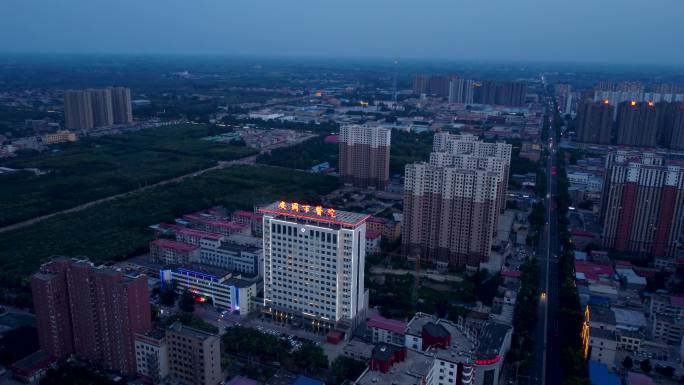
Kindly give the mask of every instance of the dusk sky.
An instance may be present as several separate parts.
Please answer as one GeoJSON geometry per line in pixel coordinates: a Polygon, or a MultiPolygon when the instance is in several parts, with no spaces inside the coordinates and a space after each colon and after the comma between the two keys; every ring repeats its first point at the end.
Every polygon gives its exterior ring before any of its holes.
{"type": "Polygon", "coordinates": [[[684,14],[684,0],[468,0],[348,0],[342,1],[306,0],[1,0],[0,9],[0,52],[155,54],[199,54],[333,57],[376,57],[410,59],[498,60],[572,62],[618,62],[626,64],[684,64],[684,29],[681,18],[684,14]]]}

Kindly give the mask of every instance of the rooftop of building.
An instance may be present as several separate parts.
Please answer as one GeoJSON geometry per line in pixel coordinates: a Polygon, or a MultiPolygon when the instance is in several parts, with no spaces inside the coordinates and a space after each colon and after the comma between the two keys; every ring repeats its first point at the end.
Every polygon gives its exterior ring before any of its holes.
{"type": "Polygon", "coordinates": [[[217,280],[219,281],[228,279],[232,277],[232,271],[228,269],[200,263],[192,263],[174,269],[175,272],[181,274],[185,274],[197,276],[212,280],[217,280]]]}
{"type": "Polygon", "coordinates": [[[614,331],[603,329],[592,327],[590,327],[590,330],[589,334],[590,338],[596,338],[610,340],[616,340],[616,335],[614,331]]]}
{"type": "Polygon", "coordinates": [[[231,241],[223,241],[219,247],[219,249],[236,252],[244,252],[253,253],[257,252],[261,250],[259,247],[248,245],[239,244],[231,241]]]}
{"type": "Polygon", "coordinates": [[[590,322],[592,321],[614,325],[616,324],[615,314],[611,308],[607,306],[590,306],[590,322]]]}
{"type": "Polygon", "coordinates": [[[187,228],[183,228],[177,231],[177,232],[184,235],[210,239],[218,240],[224,237],[222,234],[208,232],[195,229],[187,228]]]}
{"type": "Polygon", "coordinates": [[[161,329],[156,328],[144,333],[139,334],[141,335],[148,338],[156,340],[160,340],[164,338],[167,332],[163,329],[161,329]]]}
{"type": "Polygon", "coordinates": [[[197,329],[184,325],[180,322],[176,322],[167,328],[168,330],[175,333],[181,334],[185,336],[197,339],[202,341],[211,338],[218,338],[218,335],[205,331],[197,329]]]}
{"type": "Polygon", "coordinates": [[[356,381],[356,385],[371,385],[384,384],[407,385],[420,384],[422,379],[428,374],[432,367],[434,358],[421,352],[415,351],[408,349],[405,360],[394,364],[389,372],[385,373],[369,369],[362,374],[360,378],[356,381]]]}
{"type": "Polygon", "coordinates": [[[501,349],[508,334],[512,331],[510,326],[494,322],[488,322],[481,331],[478,337],[478,346],[476,350],[476,357],[479,359],[490,359],[501,358],[502,354],[501,349]]]}
{"type": "Polygon", "coordinates": [[[449,361],[470,361],[473,354],[475,353],[477,345],[475,337],[469,333],[467,329],[447,320],[440,319],[435,316],[423,313],[416,313],[416,315],[411,319],[407,325],[407,330],[406,334],[417,336],[421,336],[423,327],[430,323],[443,327],[451,336],[451,345],[445,349],[434,349],[434,354],[440,358],[449,361]]]}
{"type": "Polygon", "coordinates": [[[593,281],[599,280],[602,277],[609,277],[613,275],[614,271],[613,267],[608,265],[598,264],[590,262],[584,261],[575,261],[575,269],[577,273],[583,273],[586,278],[593,281]]]}
{"type": "Polygon", "coordinates": [[[399,334],[404,334],[407,329],[407,324],[404,322],[396,320],[385,318],[381,316],[377,315],[368,320],[367,325],[370,328],[377,328],[387,330],[399,334]]]}
{"type": "Polygon", "coordinates": [[[200,248],[197,246],[169,239],[159,238],[152,241],[151,244],[161,247],[166,248],[172,249],[179,252],[191,252],[200,248]]]}
{"type": "Polygon", "coordinates": [[[342,211],[331,208],[314,205],[301,204],[296,202],[278,201],[259,209],[263,213],[275,215],[293,219],[311,221],[321,223],[326,223],[355,228],[365,222],[371,215],[365,214],[342,211]]]}
{"type": "Polygon", "coordinates": [[[12,369],[19,372],[23,374],[29,374],[34,373],[39,370],[47,367],[56,360],[50,353],[40,350],[39,350],[15,362],[11,365],[12,369]]]}

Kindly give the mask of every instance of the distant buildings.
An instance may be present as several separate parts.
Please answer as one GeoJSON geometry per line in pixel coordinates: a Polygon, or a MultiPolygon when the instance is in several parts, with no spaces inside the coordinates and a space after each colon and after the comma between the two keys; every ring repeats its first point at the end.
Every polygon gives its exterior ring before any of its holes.
{"type": "Polygon", "coordinates": [[[110,87],[112,97],[111,98],[112,102],[113,120],[114,124],[125,124],[132,123],[133,120],[132,116],[131,93],[129,88],[123,87],[110,87]]]}
{"type": "Polygon", "coordinates": [[[291,320],[323,328],[345,330],[357,325],[359,317],[363,317],[368,303],[367,292],[364,286],[365,242],[366,222],[368,215],[359,214],[292,202],[281,201],[262,208],[263,219],[264,281],[264,313],[278,319],[291,320]]]}
{"type": "Polygon", "coordinates": [[[452,136],[448,134],[437,134],[429,163],[416,163],[405,166],[404,221],[402,227],[402,249],[406,256],[452,264],[476,266],[488,260],[500,210],[504,208],[504,202],[510,164],[511,145],[503,143],[485,143],[470,135],[452,136]]]}
{"type": "Polygon", "coordinates": [[[451,79],[449,86],[449,94],[448,99],[449,103],[460,104],[474,104],[474,95],[475,81],[471,80],[463,79],[451,79]]]}
{"type": "Polygon", "coordinates": [[[577,140],[581,142],[601,144],[611,144],[611,132],[613,121],[613,115],[614,107],[607,100],[602,102],[596,102],[586,101],[578,107],[577,124],[577,140]]]}
{"type": "Polygon", "coordinates": [[[470,104],[474,103],[481,104],[515,106],[522,106],[525,104],[527,92],[527,83],[516,81],[478,81],[465,79],[461,79],[456,76],[434,75],[430,76],[424,75],[418,75],[414,77],[413,86],[413,93],[417,95],[426,94],[448,99],[449,103],[464,104],[470,104]]]}
{"type": "Polygon", "coordinates": [[[74,354],[82,359],[96,363],[106,368],[129,374],[136,372],[136,365],[134,341],[136,333],[144,333],[151,329],[151,320],[147,279],[145,275],[129,276],[119,271],[104,267],[95,267],[91,262],[65,259],[60,259],[41,265],[40,271],[31,277],[31,284],[41,350],[48,352],[58,358],[64,357],[74,354]]]}
{"type": "Polygon", "coordinates": [[[77,130],[90,129],[94,127],[93,111],[91,98],[89,92],[85,90],[70,90],[64,92],[64,102],[65,124],[66,128],[70,130],[77,130]]]}
{"type": "Polygon", "coordinates": [[[418,75],[414,78],[413,87],[413,93],[417,95],[426,94],[435,95],[446,99],[449,95],[450,83],[451,79],[455,78],[454,76],[438,75],[426,76],[428,75],[418,75]]]}
{"type": "Polygon", "coordinates": [[[217,335],[185,326],[178,322],[169,327],[166,333],[166,337],[169,353],[169,378],[177,382],[193,385],[217,385],[222,379],[220,339],[217,335]]]}
{"type": "Polygon", "coordinates": [[[114,124],[127,124],[132,122],[132,113],[130,89],[123,87],[111,87],[102,89],[72,90],[65,91],[64,96],[64,105],[66,128],[70,130],[84,130],[91,129],[95,127],[105,127],[114,124]]]}
{"type": "Polygon", "coordinates": [[[624,145],[646,147],[653,147],[657,145],[658,139],[660,121],[660,109],[656,107],[654,102],[643,102],[629,101],[618,104],[617,131],[617,144],[624,145]]]}
{"type": "Polygon", "coordinates": [[[604,191],[602,214],[604,220],[603,243],[605,247],[645,257],[674,257],[677,243],[681,230],[684,202],[684,169],[674,164],[666,164],[662,157],[648,153],[631,153],[619,151],[608,155],[604,191]]]}
{"type": "Polygon", "coordinates": [[[391,129],[382,127],[375,127],[355,125],[342,126],[340,133],[340,147],[339,174],[344,182],[362,188],[373,187],[377,189],[385,189],[389,178],[389,170],[391,129]]]}

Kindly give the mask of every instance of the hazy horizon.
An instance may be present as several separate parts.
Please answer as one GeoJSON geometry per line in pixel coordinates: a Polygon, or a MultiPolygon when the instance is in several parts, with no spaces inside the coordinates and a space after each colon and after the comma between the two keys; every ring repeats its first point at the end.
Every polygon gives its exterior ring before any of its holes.
{"type": "Polygon", "coordinates": [[[104,3],[85,0],[34,0],[4,0],[0,14],[0,34],[13,38],[0,40],[0,54],[50,54],[261,57],[268,58],[299,58],[434,61],[603,64],[684,66],[684,50],[680,49],[684,34],[678,19],[684,12],[684,2],[676,0],[659,0],[644,7],[642,1],[632,0],[599,2],[582,0],[559,4],[541,0],[492,0],[486,3],[464,0],[457,3],[438,0],[427,0],[420,3],[400,4],[392,0],[356,1],[331,4],[310,0],[291,1],[265,0],[244,1],[198,0],[192,3],[176,0],[152,0],[141,2],[126,0],[104,3]]]}

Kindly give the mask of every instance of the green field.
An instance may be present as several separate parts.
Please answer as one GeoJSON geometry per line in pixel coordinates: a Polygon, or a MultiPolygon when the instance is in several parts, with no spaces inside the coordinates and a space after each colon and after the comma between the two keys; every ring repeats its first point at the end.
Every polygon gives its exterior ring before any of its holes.
{"type": "Polygon", "coordinates": [[[24,278],[38,267],[42,260],[54,255],[75,256],[86,256],[95,261],[115,260],[130,255],[146,251],[148,243],[152,238],[152,233],[147,226],[162,221],[170,221],[182,214],[217,205],[223,205],[230,209],[252,209],[254,204],[286,199],[317,203],[322,195],[331,191],[338,186],[337,178],[316,174],[292,171],[285,173],[279,168],[260,166],[238,166],[221,170],[213,171],[177,184],[167,185],[98,205],[76,213],[59,215],[26,228],[0,234],[0,287],[20,287],[24,278]]]}
{"type": "Polygon", "coordinates": [[[57,147],[58,151],[25,155],[12,160],[0,161],[0,166],[15,168],[37,168],[48,173],[41,176],[27,171],[0,176],[0,226],[6,225],[75,206],[90,201],[128,191],[163,180],[212,166],[219,160],[230,160],[254,154],[255,150],[246,147],[213,143],[201,140],[205,136],[218,134],[226,130],[206,125],[185,124],[143,130],[138,132],[97,138],[85,138],[78,142],[57,147]]]}

